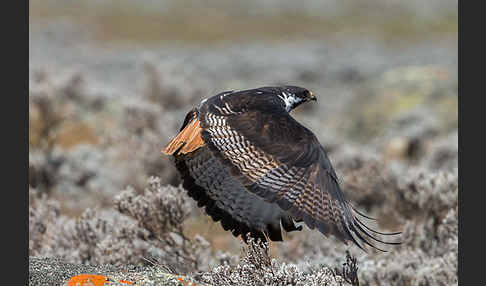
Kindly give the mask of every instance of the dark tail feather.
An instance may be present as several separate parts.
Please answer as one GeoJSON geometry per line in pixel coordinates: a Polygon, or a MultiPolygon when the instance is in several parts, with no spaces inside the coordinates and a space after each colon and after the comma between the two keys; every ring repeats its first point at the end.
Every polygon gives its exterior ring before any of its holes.
{"type": "Polygon", "coordinates": [[[346,227],[344,228],[348,235],[351,239],[355,245],[356,245],[362,250],[365,252],[366,252],[366,250],[361,244],[357,242],[353,235],[351,233],[348,227],[346,227]]]}
{"type": "MultiPolygon", "coordinates": [[[[353,232],[360,240],[362,242],[372,247],[373,248],[383,252],[388,252],[388,251],[381,249],[374,245],[363,237],[357,229],[356,229],[354,224],[352,225],[350,225],[350,227],[353,232]]],[[[367,235],[373,238],[373,237],[365,232],[367,235]]],[[[366,253],[366,250],[365,251],[366,253]]]]}
{"type": "MultiPolygon", "coordinates": [[[[352,236],[354,235],[358,238],[360,242],[364,243],[374,248],[383,252],[388,252],[385,250],[381,249],[372,243],[367,239],[363,236],[367,236],[370,239],[383,244],[390,245],[399,245],[403,242],[392,242],[384,241],[370,234],[368,231],[378,234],[383,235],[398,235],[402,232],[383,233],[375,230],[365,225],[356,215],[352,215],[352,221],[348,223],[347,228],[348,234],[351,238],[355,244],[356,244],[362,249],[366,252],[362,246],[362,244],[356,242],[356,239],[352,236]]],[[[369,217],[361,213],[355,209],[352,205],[348,203],[348,204],[357,214],[367,218],[369,217]]],[[[375,220],[377,219],[370,218],[370,219],[375,220]]]]}
{"type": "Polygon", "coordinates": [[[354,225],[363,233],[367,236],[376,241],[384,244],[393,245],[399,245],[402,243],[400,242],[389,242],[383,241],[373,236],[367,232],[361,227],[359,223],[358,223],[354,225]]]}
{"type": "Polygon", "coordinates": [[[379,232],[375,230],[374,230],[367,226],[361,221],[356,217],[355,216],[356,221],[362,226],[368,230],[374,233],[376,233],[382,235],[397,235],[402,233],[403,232],[399,232],[385,233],[379,232]]]}

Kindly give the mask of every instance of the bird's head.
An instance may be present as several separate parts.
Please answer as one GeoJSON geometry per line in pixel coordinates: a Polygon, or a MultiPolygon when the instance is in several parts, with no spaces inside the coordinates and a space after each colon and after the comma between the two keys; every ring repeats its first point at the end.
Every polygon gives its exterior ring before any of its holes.
{"type": "Polygon", "coordinates": [[[279,89],[277,96],[283,101],[285,105],[285,109],[289,112],[301,104],[312,100],[317,101],[317,98],[315,94],[307,89],[301,87],[293,86],[284,86],[279,89]]]}

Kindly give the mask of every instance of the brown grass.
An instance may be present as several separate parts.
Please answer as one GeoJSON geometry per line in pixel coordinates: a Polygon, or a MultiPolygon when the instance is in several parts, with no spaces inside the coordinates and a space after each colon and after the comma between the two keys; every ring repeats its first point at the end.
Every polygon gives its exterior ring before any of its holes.
{"type": "Polygon", "coordinates": [[[265,14],[253,15],[243,10],[230,9],[225,1],[211,1],[211,5],[203,4],[199,2],[169,2],[169,8],[165,11],[159,8],[151,9],[131,1],[106,1],[103,5],[88,1],[79,1],[31,0],[29,4],[29,20],[31,24],[37,24],[44,20],[53,20],[66,19],[80,25],[93,32],[96,39],[105,44],[130,44],[147,45],[164,43],[181,44],[213,45],[249,41],[259,41],[276,42],[323,38],[336,36],[367,35],[388,42],[393,40],[408,41],[427,38],[448,36],[457,37],[458,28],[457,21],[457,13],[452,15],[443,15],[435,19],[423,19],[405,11],[397,11],[392,15],[378,16],[376,7],[367,6],[350,8],[338,15],[318,17],[299,12],[285,12],[274,14],[265,14]]]}
{"type": "Polygon", "coordinates": [[[63,129],[61,129],[57,135],[57,143],[62,147],[66,149],[73,147],[79,144],[92,144],[96,145],[99,140],[95,133],[92,127],[87,124],[82,122],[76,123],[68,122],[63,129]]]}

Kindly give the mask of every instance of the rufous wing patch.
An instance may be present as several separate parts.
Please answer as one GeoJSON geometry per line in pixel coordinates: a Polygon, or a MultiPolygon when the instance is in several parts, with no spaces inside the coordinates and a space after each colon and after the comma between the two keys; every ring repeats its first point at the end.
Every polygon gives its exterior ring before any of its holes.
{"type": "Polygon", "coordinates": [[[205,143],[202,138],[201,135],[202,128],[200,126],[200,121],[195,118],[185,126],[185,128],[177,134],[177,136],[170,141],[162,150],[163,153],[167,155],[174,155],[185,154],[190,153],[205,145],[205,143]]]}

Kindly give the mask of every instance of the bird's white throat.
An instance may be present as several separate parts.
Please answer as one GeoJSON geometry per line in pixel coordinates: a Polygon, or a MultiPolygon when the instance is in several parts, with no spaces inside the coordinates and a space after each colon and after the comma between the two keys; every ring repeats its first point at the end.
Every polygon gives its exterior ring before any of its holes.
{"type": "Polygon", "coordinates": [[[282,93],[278,95],[284,102],[286,111],[289,112],[293,109],[294,106],[302,101],[303,100],[299,98],[292,94],[286,93],[287,92],[282,92],[282,93]]]}

